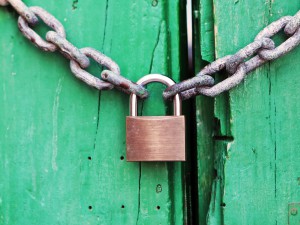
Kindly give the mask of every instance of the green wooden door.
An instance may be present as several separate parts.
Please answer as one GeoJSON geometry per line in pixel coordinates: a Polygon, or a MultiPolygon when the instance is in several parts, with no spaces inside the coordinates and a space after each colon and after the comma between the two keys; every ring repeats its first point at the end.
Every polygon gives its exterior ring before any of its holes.
{"type": "MultiPolygon", "coordinates": [[[[300,125],[299,118],[300,108],[299,103],[300,84],[298,80],[300,66],[298,62],[300,55],[299,47],[290,53],[252,72],[239,87],[214,99],[202,97],[197,99],[199,178],[199,220],[204,224],[223,224],[230,225],[241,224],[258,225],[267,224],[294,225],[299,224],[300,214],[294,212],[299,209],[300,197],[299,134],[300,125]],[[210,206],[207,214],[206,199],[210,199],[210,206]],[[207,196],[208,192],[203,192],[203,189],[212,191],[211,198],[207,196]],[[211,187],[212,176],[214,180],[211,187]]],[[[300,8],[300,0],[286,1],[282,0],[274,1],[263,1],[257,0],[249,1],[235,0],[231,1],[205,0],[199,0],[199,9],[198,43],[200,52],[198,58],[204,64],[218,58],[235,52],[253,41],[256,35],[267,25],[285,15],[294,15],[300,8]]],[[[286,40],[286,36],[281,34],[274,37],[275,42],[279,44],[286,40]]],[[[217,78],[221,80],[224,75],[220,74],[217,78]]]]}
{"type": "MultiPolygon", "coordinates": [[[[298,224],[300,212],[300,173],[298,144],[300,125],[298,121],[300,109],[297,103],[300,83],[296,81],[300,67],[297,61],[300,53],[299,49],[256,70],[239,87],[216,98],[197,97],[194,111],[194,101],[187,101],[184,105],[187,121],[187,143],[188,163],[126,163],[125,128],[125,118],[128,113],[128,96],[118,91],[98,91],[87,86],[73,76],[69,68],[69,62],[58,53],[45,53],[34,47],[17,29],[17,15],[11,7],[0,7],[0,87],[0,224],[10,225],[87,224],[207,224],[212,225],[259,224],[298,224]],[[192,132],[197,129],[197,136],[192,132]]],[[[41,6],[58,18],[65,27],[68,39],[80,48],[89,46],[99,50],[113,59],[120,65],[122,75],[134,81],[149,73],[163,73],[177,81],[187,78],[186,71],[185,1],[174,0],[124,1],[111,0],[101,1],[91,0],[49,1],[25,0],[25,4],[41,6]]],[[[199,0],[194,2],[194,29],[195,71],[199,71],[204,65],[227,54],[231,54],[252,41],[258,32],[269,23],[285,15],[294,15],[300,8],[300,0],[286,1],[199,0]]],[[[151,97],[140,104],[140,113],[144,115],[163,115],[167,110],[160,96],[165,86],[153,84],[148,86],[151,97]]],[[[97,77],[102,69],[93,63],[88,70],[97,77]]],[[[39,25],[36,29],[43,37],[46,31],[45,26],[39,25]]],[[[278,44],[284,39],[279,35],[274,38],[278,44]]],[[[222,79],[222,73],[216,77],[222,79]]]]}
{"type": "MultiPolygon", "coordinates": [[[[73,76],[69,68],[69,62],[58,53],[45,53],[34,47],[17,29],[17,14],[9,7],[0,7],[0,41],[1,45],[0,58],[1,109],[0,114],[0,224],[12,225],[89,224],[183,224],[186,219],[185,212],[184,193],[185,185],[182,167],[183,163],[126,163],[125,136],[125,118],[128,113],[128,96],[115,90],[100,92],[87,86],[73,76]]],[[[31,6],[41,6],[55,16],[65,27],[68,39],[78,47],[92,47],[99,50],[113,59],[119,64],[123,75],[134,81],[149,73],[160,73],[168,75],[179,82],[181,73],[180,55],[180,20],[183,7],[178,1],[119,1],[115,0],[99,1],[94,0],[78,1],[69,0],[49,1],[26,0],[25,3],[31,6]]],[[[153,95],[145,102],[142,111],[143,115],[161,115],[166,112],[161,96],[164,86],[155,84],[147,86],[153,95]]],[[[88,70],[98,77],[102,69],[94,65],[88,70]]],[[[46,29],[43,25],[38,25],[37,30],[44,37],[46,29]]]]}

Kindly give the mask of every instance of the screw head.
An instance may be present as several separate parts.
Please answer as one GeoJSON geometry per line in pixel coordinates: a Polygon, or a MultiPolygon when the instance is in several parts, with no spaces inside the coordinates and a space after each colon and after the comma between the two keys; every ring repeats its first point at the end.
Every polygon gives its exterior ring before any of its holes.
{"type": "Polygon", "coordinates": [[[289,211],[292,213],[290,214],[294,216],[297,215],[298,211],[297,208],[293,208],[289,211]]]}
{"type": "Polygon", "coordinates": [[[160,184],[159,183],[156,187],[156,192],[158,193],[162,192],[162,185],[160,184]]]}
{"type": "Polygon", "coordinates": [[[152,2],[152,6],[155,7],[158,5],[158,0],[153,0],[152,2]]]}

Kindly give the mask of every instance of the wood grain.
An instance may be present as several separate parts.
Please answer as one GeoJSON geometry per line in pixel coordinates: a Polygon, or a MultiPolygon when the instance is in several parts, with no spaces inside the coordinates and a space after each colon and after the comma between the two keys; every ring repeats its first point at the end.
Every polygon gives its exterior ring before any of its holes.
{"type": "MultiPolygon", "coordinates": [[[[300,158],[299,143],[300,124],[299,120],[300,110],[298,102],[300,87],[298,80],[300,64],[296,62],[300,55],[299,47],[292,52],[281,58],[263,66],[247,76],[246,80],[238,87],[215,99],[215,116],[219,122],[216,131],[215,145],[216,175],[210,210],[208,216],[208,224],[216,224],[216,221],[226,225],[245,224],[257,225],[266,224],[288,224],[288,204],[294,202],[299,202],[300,196],[299,186],[300,168],[298,160],[300,158]]],[[[214,5],[216,58],[220,58],[225,55],[234,53],[243,46],[252,42],[258,32],[268,24],[285,15],[293,15],[300,9],[300,1],[261,1],[257,0],[251,1],[219,1],[215,0],[214,5]]],[[[275,43],[280,44],[287,38],[282,34],[274,37],[275,43]]],[[[218,79],[223,79],[226,74],[219,74],[218,79]]]]}
{"type": "MultiPolygon", "coordinates": [[[[69,224],[76,225],[91,224],[183,224],[185,215],[182,167],[181,163],[126,163],[126,149],[125,120],[129,110],[128,102],[129,97],[117,91],[100,92],[85,85],[71,74],[68,61],[58,53],[46,53],[34,47],[17,29],[17,16],[10,7],[0,7],[0,125],[0,225],[29,225],[69,224]]],[[[113,58],[120,66],[122,75],[134,81],[151,72],[158,72],[171,76],[175,80],[179,80],[180,72],[180,35],[178,26],[182,9],[178,0],[169,2],[164,0],[152,5],[152,1],[87,0],[83,1],[67,0],[48,1],[32,0],[23,1],[30,6],[41,6],[58,18],[66,28],[67,38],[79,48],[90,46],[113,58]]],[[[141,110],[143,114],[165,114],[166,108],[160,97],[164,86],[154,85],[149,87],[152,94],[150,98],[141,110]]],[[[99,77],[102,69],[93,62],[88,71],[99,77]]],[[[41,24],[34,29],[43,37],[47,28],[41,24]]]]}

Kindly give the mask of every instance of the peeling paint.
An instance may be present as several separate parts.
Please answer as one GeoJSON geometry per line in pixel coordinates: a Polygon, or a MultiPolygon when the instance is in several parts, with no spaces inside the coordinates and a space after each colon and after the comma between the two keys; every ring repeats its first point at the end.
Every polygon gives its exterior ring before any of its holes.
{"type": "Polygon", "coordinates": [[[52,169],[55,171],[57,171],[58,167],[57,166],[56,159],[58,151],[58,145],[57,147],[58,141],[58,113],[59,105],[60,95],[62,88],[62,83],[64,79],[64,77],[60,78],[55,92],[55,96],[53,104],[52,113],[52,123],[53,127],[52,136],[52,169]]]}

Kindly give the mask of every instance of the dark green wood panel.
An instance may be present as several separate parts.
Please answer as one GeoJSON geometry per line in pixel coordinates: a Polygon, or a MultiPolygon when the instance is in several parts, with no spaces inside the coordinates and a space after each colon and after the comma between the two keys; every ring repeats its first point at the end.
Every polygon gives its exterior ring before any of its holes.
{"type": "MultiPolygon", "coordinates": [[[[12,225],[25,224],[180,224],[184,222],[182,163],[127,163],[125,152],[125,117],[128,113],[128,96],[116,91],[100,92],[90,88],[73,77],[69,69],[69,62],[57,53],[45,53],[40,51],[21,35],[17,28],[17,15],[9,8],[0,8],[0,63],[1,105],[0,116],[0,161],[0,223],[12,225]]],[[[135,81],[147,73],[164,73],[178,81],[180,76],[180,41],[179,26],[181,6],[178,1],[97,1],[93,0],[83,1],[47,1],[27,0],[26,4],[41,6],[56,16],[66,28],[68,39],[77,46],[82,47],[92,46],[113,58],[120,66],[122,74],[135,81]]],[[[152,96],[144,103],[142,113],[150,115],[164,114],[165,108],[160,96],[164,87],[160,85],[148,85],[152,96]]],[[[90,71],[99,76],[101,68],[92,65],[90,71]]],[[[38,27],[41,34],[46,30],[42,27],[38,27]]]]}
{"type": "MultiPolygon", "coordinates": [[[[211,207],[208,218],[210,225],[220,220],[222,224],[288,224],[288,207],[289,203],[300,201],[299,183],[300,169],[298,161],[299,157],[299,115],[300,109],[297,103],[300,89],[298,78],[300,68],[297,60],[300,56],[300,49],[298,48],[291,53],[258,69],[247,77],[243,84],[231,91],[229,95],[224,95],[216,98],[215,113],[220,122],[220,133],[224,138],[233,135],[233,141],[229,139],[216,142],[216,154],[224,157],[215,158],[217,162],[218,176],[215,186],[219,188],[212,197],[212,201],[222,195],[215,204],[216,208],[211,207]]],[[[293,15],[300,9],[300,1],[243,1],[239,1],[214,1],[215,17],[215,41],[217,58],[233,53],[253,40],[258,32],[269,23],[285,15],[293,15]]],[[[276,42],[281,43],[283,35],[275,36],[276,42]]]]}
{"type": "MultiPolygon", "coordinates": [[[[214,169],[214,147],[213,143],[214,127],[214,99],[203,96],[196,97],[196,117],[197,139],[197,172],[198,184],[197,182],[198,200],[197,218],[199,224],[206,224],[207,216],[211,199],[212,186],[215,178],[214,169]]],[[[211,0],[200,0],[198,1],[194,1],[194,8],[196,13],[194,15],[194,43],[195,59],[195,73],[197,74],[205,65],[214,60],[214,48],[213,17],[213,5],[211,0]]]]}

